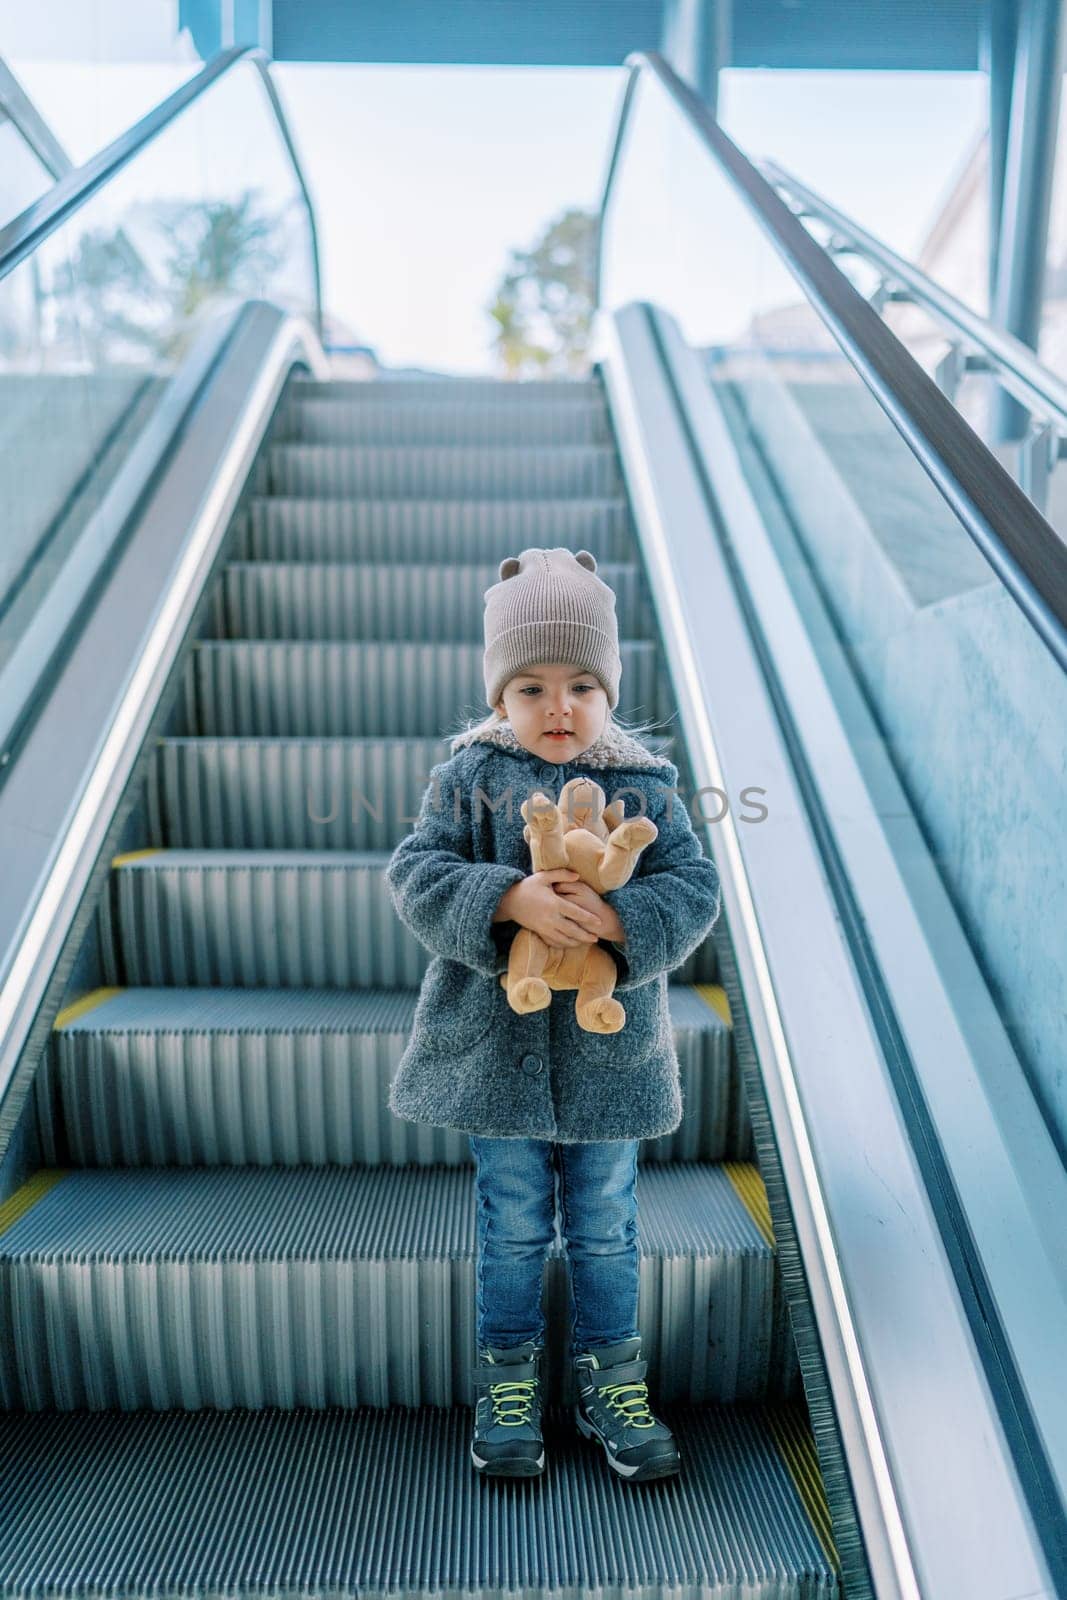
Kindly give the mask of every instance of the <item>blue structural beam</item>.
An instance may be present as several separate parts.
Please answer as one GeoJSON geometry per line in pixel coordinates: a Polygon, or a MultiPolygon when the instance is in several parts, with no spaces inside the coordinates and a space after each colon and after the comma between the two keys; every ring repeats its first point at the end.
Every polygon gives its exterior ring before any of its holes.
{"type": "Polygon", "coordinates": [[[536,0],[405,0],[393,0],[355,5],[349,0],[275,0],[273,11],[274,52],[276,59],[428,64],[567,65],[618,65],[631,49],[659,49],[663,0],[536,0]]]}
{"type": "Polygon", "coordinates": [[[202,59],[208,60],[220,50],[240,44],[257,44],[271,52],[272,0],[179,0],[179,28],[187,28],[202,59]]]}
{"type": "Polygon", "coordinates": [[[989,247],[989,307],[993,306],[996,296],[1001,222],[1019,18],[1019,0],[990,0],[986,32],[984,40],[989,87],[989,201],[990,226],[989,247]]]}
{"type": "Polygon", "coordinates": [[[732,0],[664,0],[663,30],[661,51],[677,72],[692,85],[707,103],[713,115],[717,115],[719,71],[731,63],[732,0]]]}
{"type": "MultiPolygon", "coordinates": [[[[273,53],[278,60],[384,63],[618,66],[631,50],[661,48],[666,17],[664,0],[361,0],[273,0],[273,53]]],[[[853,0],[744,0],[733,6],[729,55],[733,66],[878,69],[977,70],[984,0],[884,0],[862,5],[853,0]]]]}
{"type": "Polygon", "coordinates": [[[732,66],[852,70],[978,70],[980,32],[985,0],[872,0],[865,4],[854,0],[740,0],[734,5],[731,44],[732,66]]]}
{"type": "MultiPolygon", "coordinates": [[[[1050,210],[1067,39],[1067,14],[1063,0],[1022,0],[1017,34],[993,303],[993,320],[1036,351],[1042,319],[1050,210]]],[[[997,433],[1002,442],[1023,437],[1028,413],[1001,390],[998,395],[997,433]]]]}

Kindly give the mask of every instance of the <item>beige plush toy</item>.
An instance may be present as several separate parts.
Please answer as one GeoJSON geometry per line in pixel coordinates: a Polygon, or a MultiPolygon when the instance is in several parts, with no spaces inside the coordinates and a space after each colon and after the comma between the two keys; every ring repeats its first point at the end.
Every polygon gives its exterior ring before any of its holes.
{"type": "MultiPolygon", "coordinates": [[[[568,866],[601,895],[629,881],[641,851],[659,835],[656,825],[646,817],[625,818],[621,801],[606,806],[604,792],[596,782],[578,777],[564,785],[557,804],[539,790],[519,807],[525,821],[524,837],[530,846],[533,872],[568,866]]],[[[611,952],[598,943],[569,947],[552,947],[532,930],[520,927],[510,947],[508,970],[499,976],[513,1010],[521,1015],[548,1007],[553,990],[577,990],[576,1020],[587,1031],[609,1034],[621,1031],[627,1017],[623,1006],[613,995],[617,968],[611,952]]]]}

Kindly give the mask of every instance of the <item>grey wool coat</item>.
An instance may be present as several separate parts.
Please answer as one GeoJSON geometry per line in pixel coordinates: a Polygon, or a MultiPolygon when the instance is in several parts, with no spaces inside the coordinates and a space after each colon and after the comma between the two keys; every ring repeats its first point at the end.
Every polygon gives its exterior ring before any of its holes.
{"type": "Polygon", "coordinates": [[[719,875],[693,830],[684,795],[669,793],[679,783],[677,766],[612,725],[583,753],[567,763],[549,763],[524,749],[506,718],[490,729],[455,736],[452,757],[432,768],[415,827],[397,846],[386,868],[387,885],[398,916],[433,956],[420,988],[412,1032],[389,1089],[389,1107],[400,1118],[487,1136],[582,1142],[652,1137],[675,1131],[683,1112],[666,977],[696,949],[716,921],[720,905],[719,875]],[[598,781],[608,802],[621,798],[627,816],[649,815],[660,832],[640,855],[630,882],[602,897],[615,907],[627,934],[625,942],[602,941],[615,953],[626,1021],[622,1031],[608,1036],[582,1030],[575,1019],[575,992],[556,991],[548,1008],[521,1016],[511,1009],[501,979],[518,923],[491,921],[502,894],[532,870],[520,806],[537,789],[556,799],[562,786],[577,775],[598,781]]]}

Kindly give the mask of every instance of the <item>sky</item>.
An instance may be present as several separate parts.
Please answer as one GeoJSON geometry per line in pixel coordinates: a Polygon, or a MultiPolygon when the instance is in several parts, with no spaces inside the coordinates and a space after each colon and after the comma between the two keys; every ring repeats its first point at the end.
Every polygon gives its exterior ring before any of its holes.
{"type": "MultiPolygon", "coordinates": [[[[513,249],[530,249],[546,226],[568,206],[595,206],[600,194],[625,74],[619,69],[279,65],[272,69],[317,206],[326,308],[386,364],[463,373],[493,371],[489,305],[513,249]]],[[[985,80],[978,74],[910,74],[729,71],[722,76],[720,119],[747,154],[775,158],[901,253],[914,256],[986,123],[985,80]]],[[[85,67],[10,54],[10,63],[75,158],[83,160],[159,100],[198,64],[127,64],[85,67]]]]}

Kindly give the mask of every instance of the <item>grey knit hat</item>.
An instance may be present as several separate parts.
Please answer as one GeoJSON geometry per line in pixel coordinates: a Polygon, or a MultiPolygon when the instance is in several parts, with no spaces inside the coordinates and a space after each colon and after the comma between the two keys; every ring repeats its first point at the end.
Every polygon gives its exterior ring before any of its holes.
{"type": "Polygon", "coordinates": [[[597,676],[606,690],[611,710],[617,706],[621,673],[614,591],[596,575],[597,561],[589,551],[560,548],[530,548],[499,562],[500,581],[485,591],[485,644],[484,671],[487,702],[493,709],[510,677],[539,663],[573,663],[597,676]]]}

